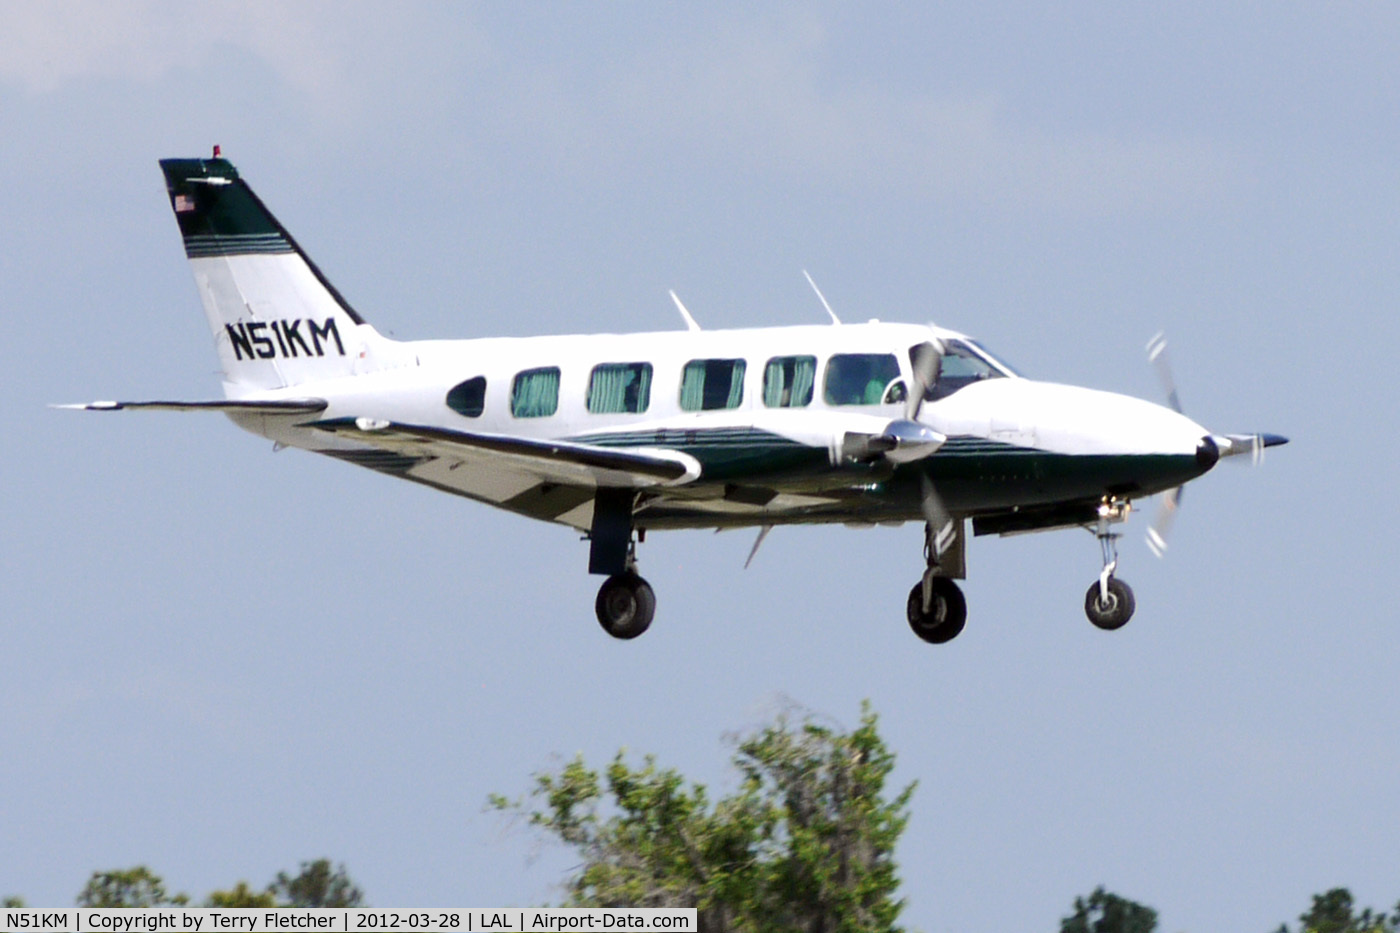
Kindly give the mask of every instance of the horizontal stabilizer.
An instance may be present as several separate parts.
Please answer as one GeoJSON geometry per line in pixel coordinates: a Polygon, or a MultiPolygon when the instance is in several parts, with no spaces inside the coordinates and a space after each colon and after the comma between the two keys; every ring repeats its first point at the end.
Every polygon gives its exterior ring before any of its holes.
{"type": "Polygon", "coordinates": [[[621,450],[573,442],[468,432],[365,418],[330,419],[310,426],[388,451],[411,456],[438,457],[470,464],[479,463],[486,469],[506,467],[524,470],[542,478],[566,484],[584,483],[607,487],[635,488],[691,482],[700,475],[700,464],[690,455],[670,450],[621,450]]]}
{"type": "Polygon", "coordinates": [[[98,411],[110,411],[132,409],[143,409],[173,411],[214,411],[256,414],[314,414],[325,410],[328,406],[327,400],[315,398],[296,399],[250,400],[170,401],[98,401],[86,403],[52,405],[53,408],[98,411]]]}

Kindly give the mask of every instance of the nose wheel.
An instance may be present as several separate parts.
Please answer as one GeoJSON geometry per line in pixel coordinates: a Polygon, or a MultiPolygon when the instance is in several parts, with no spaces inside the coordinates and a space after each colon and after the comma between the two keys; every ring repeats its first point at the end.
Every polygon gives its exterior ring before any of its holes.
{"type": "Polygon", "coordinates": [[[1113,630],[1120,628],[1128,622],[1135,610],[1135,600],[1131,588],[1123,581],[1110,577],[1106,584],[1106,593],[1098,581],[1092,584],[1086,593],[1085,606],[1086,615],[1091,623],[1100,629],[1113,630]]]}
{"type": "Polygon", "coordinates": [[[1099,505],[1095,534],[1100,543],[1104,564],[1099,579],[1091,585],[1086,593],[1085,606],[1086,615],[1092,624],[1103,630],[1114,630],[1120,628],[1130,620],[1135,610],[1135,599],[1130,586],[1114,576],[1118,560],[1116,541],[1121,535],[1110,530],[1112,525],[1125,521],[1132,507],[1127,501],[1107,498],[1099,505]]]}
{"type": "Polygon", "coordinates": [[[943,644],[953,639],[964,629],[967,615],[966,601],[960,589],[953,580],[943,577],[926,575],[925,580],[914,586],[909,595],[907,606],[907,618],[912,631],[921,639],[932,644],[943,644]]]}
{"type": "Polygon", "coordinates": [[[907,602],[907,620],[915,635],[930,644],[942,644],[952,640],[964,629],[967,616],[967,605],[964,595],[953,578],[965,575],[964,543],[961,523],[950,519],[936,527],[933,523],[926,524],[924,552],[926,568],[920,582],[911,589],[907,602]]]}

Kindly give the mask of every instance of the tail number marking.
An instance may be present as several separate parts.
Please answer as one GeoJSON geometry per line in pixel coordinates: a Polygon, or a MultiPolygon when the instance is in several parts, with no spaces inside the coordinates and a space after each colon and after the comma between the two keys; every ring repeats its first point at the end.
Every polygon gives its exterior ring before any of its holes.
{"type": "Polygon", "coordinates": [[[333,341],[336,354],[345,357],[345,350],[334,318],[329,317],[319,326],[315,320],[306,319],[241,322],[225,325],[237,360],[248,359],[295,358],[301,356],[325,356],[333,341]],[[305,336],[300,328],[306,324],[305,336]]]}

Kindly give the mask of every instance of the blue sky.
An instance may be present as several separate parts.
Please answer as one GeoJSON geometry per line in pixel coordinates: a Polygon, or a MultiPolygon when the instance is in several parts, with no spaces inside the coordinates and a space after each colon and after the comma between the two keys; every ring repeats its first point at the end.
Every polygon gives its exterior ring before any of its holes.
{"type": "Polygon", "coordinates": [[[5,380],[0,643],[0,889],[44,906],[69,903],[92,870],[145,863],[194,896],[324,855],[345,863],[375,904],[475,906],[555,900],[571,858],[483,807],[580,751],[600,764],[624,745],[722,789],[732,784],[725,735],[757,726],[794,703],[848,726],[869,697],[917,795],[899,855],[910,925],[929,932],[1050,928],[1097,883],[1159,908],[1165,930],[1272,930],[1333,884],[1376,906],[1400,898],[1400,715],[1386,687],[1400,658],[1386,529],[1394,527],[1400,218],[1400,17],[1392,5],[1189,4],[1158,10],[968,4],[929,11],[890,6],[183,4],[0,5],[0,354],[5,380]],[[1082,616],[1083,591],[1100,567],[1095,541],[1081,531],[971,542],[968,630],[943,648],[919,644],[902,621],[904,597],[921,570],[921,529],[778,529],[746,572],[750,534],[658,533],[641,551],[660,608],[645,638],[617,644],[597,629],[585,547],[572,534],[299,452],[278,453],[216,416],[83,415],[46,409],[51,401],[217,395],[216,363],[155,160],[204,153],[217,142],[355,307],[384,332],[407,338],[679,328],[669,287],[706,327],[824,322],[800,270],[809,269],[844,319],[930,320],[977,335],[1029,375],[1158,398],[1142,346],[1166,327],[1186,411],[1215,431],[1270,430],[1294,438],[1256,470],[1221,467],[1190,488],[1165,562],[1143,545],[1144,515],[1130,523],[1120,574],[1137,589],[1139,614],[1122,632],[1098,633],[1082,616]]]}

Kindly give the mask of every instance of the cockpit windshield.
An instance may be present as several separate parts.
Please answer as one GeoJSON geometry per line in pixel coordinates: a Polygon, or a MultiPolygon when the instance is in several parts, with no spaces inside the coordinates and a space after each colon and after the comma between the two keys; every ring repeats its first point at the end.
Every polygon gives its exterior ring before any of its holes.
{"type": "MultiPolygon", "coordinates": [[[[937,372],[924,397],[930,401],[945,397],[974,382],[995,378],[1018,377],[1019,373],[995,357],[977,342],[968,339],[958,338],[944,341],[943,353],[939,359],[937,372]]],[[[910,349],[910,360],[916,372],[919,368],[921,359],[933,348],[926,342],[910,349]]]]}
{"type": "Polygon", "coordinates": [[[976,341],[967,339],[948,340],[948,347],[950,354],[955,347],[960,351],[959,356],[963,358],[975,357],[990,368],[989,375],[983,378],[1003,376],[1017,377],[1021,375],[1018,371],[989,352],[983,345],[976,341]]]}

